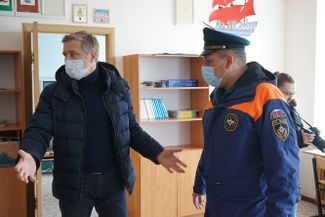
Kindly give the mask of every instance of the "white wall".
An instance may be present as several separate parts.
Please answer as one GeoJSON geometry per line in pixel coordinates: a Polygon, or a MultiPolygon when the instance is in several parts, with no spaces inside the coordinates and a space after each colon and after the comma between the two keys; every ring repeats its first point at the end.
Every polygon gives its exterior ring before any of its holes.
{"type": "MultiPolygon", "coordinates": [[[[314,120],[315,88],[315,63],[316,41],[316,0],[307,1],[303,0],[286,0],[286,30],[285,53],[285,71],[293,76],[297,84],[297,98],[299,107],[299,111],[302,117],[307,120],[313,125],[314,120]]],[[[315,198],[315,191],[311,160],[312,156],[301,153],[301,176],[302,194],[311,198],[315,198]]]]}
{"type": "Polygon", "coordinates": [[[324,96],[325,88],[324,81],[325,83],[324,62],[325,56],[324,52],[325,48],[325,40],[324,42],[325,34],[325,1],[321,0],[317,0],[317,6],[316,39],[316,62],[315,85],[315,105],[314,109],[315,113],[314,118],[314,124],[320,129],[322,133],[322,137],[325,138],[325,120],[324,109],[325,105],[324,96]]]}
{"type": "MultiPolygon", "coordinates": [[[[116,31],[115,50],[117,67],[122,70],[122,56],[137,53],[153,53],[166,52],[177,53],[200,53],[203,46],[203,41],[202,30],[203,26],[202,21],[207,22],[209,13],[211,10],[212,0],[194,0],[195,15],[195,20],[194,24],[181,24],[175,25],[175,0],[138,0],[130,1],[122,0],[100,1],[86,0],[75,0],[66,4],[66,18],[58,20],[39,18],[9,17],[1,17],[0,28],[0,49],[22,49],[22,23],[37,21],[40,23],[71,24],[71,3],[84,3],[88,4],[88,14],[92,14],[92,8],[106,8],[110,10],[111,16],[111,23],[103,25],[99,24],[93,24],[90,16],[88,25],[95,25],[105,27],[114,27],[116,31]]],[[[253,44],[247,49],[249,60],[257,60],[271,70],[282,70],[284,67],[284,33],[285,3],[281,0],[259,0],[255,2],[256,19],[259,23],[254,34],[249,38],[253,44]]]]}

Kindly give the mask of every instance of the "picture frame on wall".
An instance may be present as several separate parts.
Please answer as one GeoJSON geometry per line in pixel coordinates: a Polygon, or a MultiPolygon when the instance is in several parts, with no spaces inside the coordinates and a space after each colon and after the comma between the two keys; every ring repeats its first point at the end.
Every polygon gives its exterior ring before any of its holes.
{"type": "Polygon", "coordinates": [[[0,15],[5,15],[7,16],[14,15],[14,5],[13,0],[0,0],[0,15]]]}
{"type": "Polygon", "coordinates": [[[43,17],[54,18],[65,18],[65,0],[42,0],[42,13],[43,17]]]}
{"type": "Polygon", "coordinates": [[[22,15],[39,15],[40,13],[40,0],[16,0],[16,9],[17,15],[21,14],[22,15]]]}
{"type": "Polygon", "coordinates": [[[108,9],[93,9],[93,22],[96,23],[110,23],[110,16],[109,16],[110,14],[108,9]]]}
{"type": "Polygon", "coordinates": [[[75,23],[87,23],[87,5],[85,4],[72,4],[72,21],[75,23]]]}

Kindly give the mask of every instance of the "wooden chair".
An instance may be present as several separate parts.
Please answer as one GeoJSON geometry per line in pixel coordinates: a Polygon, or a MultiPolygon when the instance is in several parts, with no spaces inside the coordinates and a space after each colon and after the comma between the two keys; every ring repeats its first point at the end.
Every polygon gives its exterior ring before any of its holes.
{"type": "Polygon", "coordinates": [[[314,179],[315,183],[316,196],[318,211],[318,216],[321,217],[325,217],[322,212],[322,201],[325,202],[325,158],[323,157],[318,156],[314,156],[312,163],[313,162],[314,179]]]}

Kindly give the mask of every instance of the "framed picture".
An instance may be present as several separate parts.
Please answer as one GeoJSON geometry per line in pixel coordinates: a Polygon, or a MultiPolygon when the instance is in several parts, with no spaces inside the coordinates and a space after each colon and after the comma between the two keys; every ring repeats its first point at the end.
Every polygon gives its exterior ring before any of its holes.
{"type": "Polygon", "coordinates": [[[73,4],[72,7],[72,21],[76,23],[87,23],[87,5],[83,4],[73,4]]]}
{"type": "Polygon", "coordinates": [[[12,1],[14,0],[0,0],[0,11],[13,11],[13,6],[12,1]]]}
{"type": "Polygon", "coordinates": [[[13,0],[0,0],[0,15],[14,15],[13,2],[13,0]]]}
{"type": "Polygon", "coordinates": [[[40,12],[40,0],[16,0],[16,2],[17,10],[16,8],[17,13],[21,13],[19,12],[26,13],[39,14],[40,12]]]}
{"type": "Polygon", "coordinates": [[[109,15],[109,10],[105,9],[93,9],[93,21],[96,23],[108,23],[110,22],[109,15]]]}
{"type": "Polygon", "coordinates": [[[56,18],[64,18],[65,16],[65,0],[42,0],[42,13],[43,17],[56,18]]]}

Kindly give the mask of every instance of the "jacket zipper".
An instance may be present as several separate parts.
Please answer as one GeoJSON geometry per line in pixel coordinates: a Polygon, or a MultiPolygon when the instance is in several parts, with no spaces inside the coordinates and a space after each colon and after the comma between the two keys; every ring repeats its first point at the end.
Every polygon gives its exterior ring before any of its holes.
{"type": "MultiPolygon", "coordinates": [[[[102,99],[104,106],[104,107],[112,123],[112,125],[114,132],[115,141],[118,142],[117,136],[117,132],[115,127],[113,123],[113,120],[110,114],[106,105],[104,97],[105,97],[106,93],[106,91],[102,97],[102,99]]],[[[121,170],[122,170],[123,181],[128,191],[129,193],[130,191],[130,187],[127,182],[124,172],[124,164],[122,159],[121,162],[122,166],[121,170]]],[[[121,146],[117,145],[118,147],[118,152],[120,156],[121,159],[120,147],[121,146]]],[[[123,98],[121,95],[121,94],[119,95],[123,98]]]]}
{"type": "Polygon", "coordinates": [[[82,190],[83,180],[83,174],[84,154],[86,142],[86,136],[87,122],[87,118],[85,104],[83,99],[80,93],[74,89],[73,84],[72,86],[73,90],[78,97],[80,98],[81,102],[84,115],[85,119],[84,137],[85,138],[84,141],[82,149],[81,167],[81,178],[80,187],[80,191],[82,190]]]}

